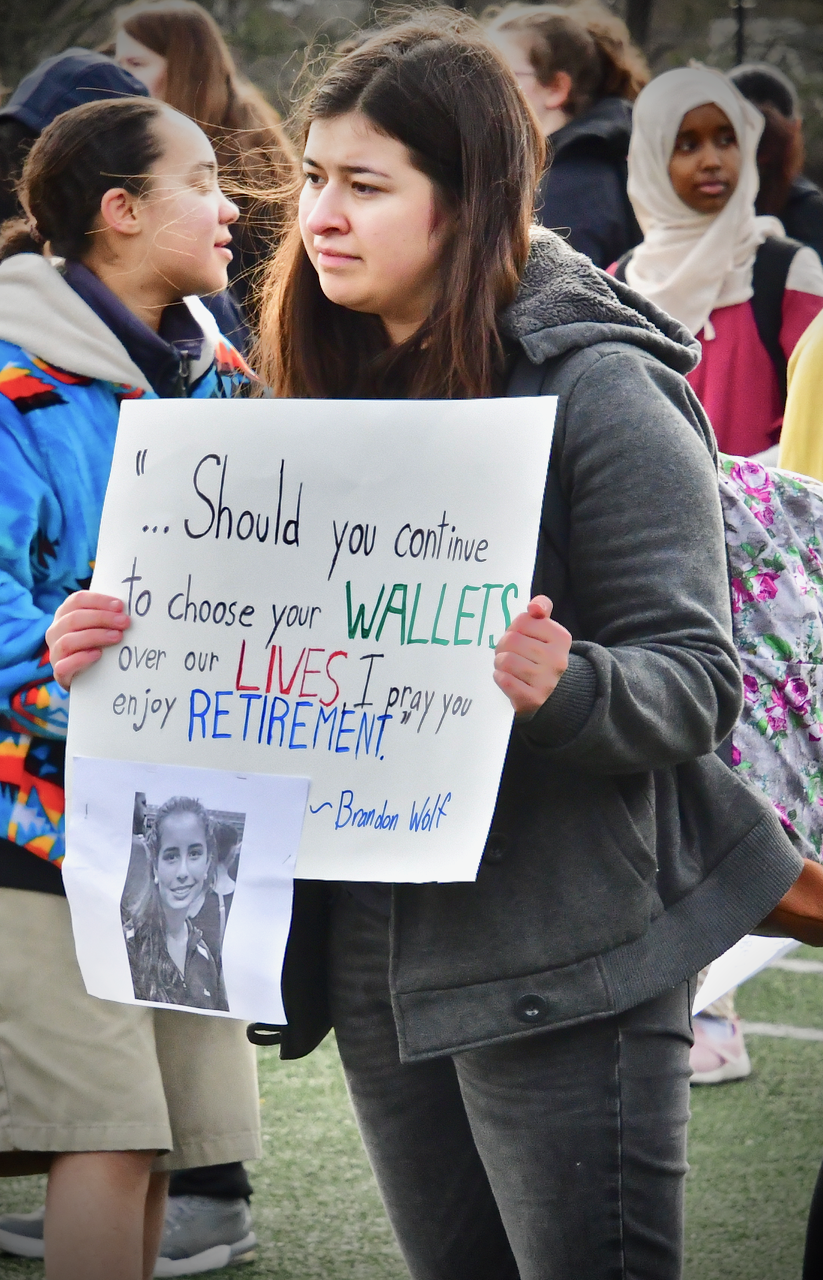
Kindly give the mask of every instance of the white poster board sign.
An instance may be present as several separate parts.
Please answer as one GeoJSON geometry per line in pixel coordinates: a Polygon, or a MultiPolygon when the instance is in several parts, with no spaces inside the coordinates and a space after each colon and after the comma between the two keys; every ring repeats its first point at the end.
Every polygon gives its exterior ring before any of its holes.
{"type": "Polygon", "coordinates": [[[746,935],[713,962],[702,985],[695,998],[692,1011],[695,1016],[735,987],[742,984],[780,957],[797,948],[801,944],[792,938],[779,938],[751,935],[746,935]]]}
{"type": "MultiPolygon", "coordinates": [[[[110,650],[72,689],[67,758],[87,757],[243,773],[307,777],[312,782],[295,872],[301,878],[424,882],[474,879],[488,831],[512,720],[511,705],[492,680],[493,649],[509,621],[528,602],[555,409],[553,398],[445,402],[195,401],[126,402],[123,411],[103,517],[93,588],[124,600],[133,622],[121,645],[110,650]]],[[[71,882],[76,828],[69,828],[66,865],[71,882]]]]}

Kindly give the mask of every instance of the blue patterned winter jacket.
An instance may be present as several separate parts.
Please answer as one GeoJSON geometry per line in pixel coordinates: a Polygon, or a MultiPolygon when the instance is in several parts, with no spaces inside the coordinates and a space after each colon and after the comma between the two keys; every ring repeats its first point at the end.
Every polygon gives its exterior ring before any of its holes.
{"type": "MultiPolygon", "coordinates": [[[[50,888],[30,854],[59,866],[64,853],[63,767],[69,696],[54,681],[44,637],[58,606],[74,591],[89,586],[122,400],[153,397],[168,392],[170,367],[177,376],[176,394],[199,398],[226,397],[248,382],[249,371],[238,352],[220,335],[207,311],[196,298],[180,304],[175,327],[184,334],[177,342],[158,337],[123,307],[89,272],[75,267],[75,279],[36,255],[22,254],[0,264],[0,610],[0,886],[50,888]]],[[[54,871],[52,891],[60,892],[60,878],[54,871]]]]}

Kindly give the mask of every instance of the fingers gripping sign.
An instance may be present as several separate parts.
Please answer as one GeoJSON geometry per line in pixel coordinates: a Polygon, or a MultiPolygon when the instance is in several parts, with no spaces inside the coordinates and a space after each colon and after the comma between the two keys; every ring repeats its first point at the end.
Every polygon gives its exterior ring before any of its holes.
{"type": "Polygon", "coordinates": [[[567,667],[572,638],[567,630],[551,618],[552,602],[544,595],[533,597],[525,611],[514,618],[496,647],[494,665],[494,679],[498,686],[508,697],[517,715],[533,715],[551,695],[567,667]]]}
{"type": "Polygon", "coordinates": [[[98,593],[81,591],[69,596],[56,612],[53,622],[46,632],[46,640],[56,681],[65,689],[69,688],[74,677],[100,659],[104,648],[121,642],[124,632],[131,624],[122,601],[98,593]]]}

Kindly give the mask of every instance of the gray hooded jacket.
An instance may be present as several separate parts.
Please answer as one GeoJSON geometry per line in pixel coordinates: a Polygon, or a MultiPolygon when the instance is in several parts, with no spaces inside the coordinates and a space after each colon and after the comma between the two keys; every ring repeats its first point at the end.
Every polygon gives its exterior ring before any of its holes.
{"type": "MultiPolygon", "coordinates": [[[[519,295],[502,319],[502,331],[518,352],[507,394],[557,395],[558,413],[534,582],[574,637],[568,668],[542,709],[512,731],[492,826],[475,884],[395,885],[392,906],[391,992],[403,1061],[413,1061],[615,1014],[651,998],[693,974],[761,921],[798,877],[802,864],[767,801],[751,792],[713,753],[735,724],[741,705],[741,681],[732,638],[728,580],[712,430],[684,376],[698,361],[698,345],[680,325],[547,232],[537,232],[519,295]]],[[[301,1024],[286,965],[284,995],[296,1045],[301,1024]]]]}

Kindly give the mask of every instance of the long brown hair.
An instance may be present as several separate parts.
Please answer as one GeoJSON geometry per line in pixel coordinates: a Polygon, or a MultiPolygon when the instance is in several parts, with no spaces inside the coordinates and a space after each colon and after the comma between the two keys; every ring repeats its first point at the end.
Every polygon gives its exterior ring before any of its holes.
{"type": "Polygon", "coordinates": [[[613,95],[633,102],[652,76],[643,55],[632,41],[626,25],[597,0],[581,0],[572,6],[513,3],[493,13],[487,29],[518,37],[524,45],[540,84],[550,85],[561,70],[570,75],[572,86],[563,110],[573,117],[581,114],[602,98],[613,95]]]}
{"type": "Polygon", "coordinates": [[[765,125],[758,145],[757,160],[760,182],[755,208],[758,214],[770,214],[780,217],[784,210],[793,182],[802,171],[804,158],[803,140],[798,121],[789,119],[768,102],[758,106],[765,119],[765,125]]]}
{"type": "Polygon", "coordinates": [[[312,121],[358,112],[382,133],[404,144],[415,166],[433,181],[437,199],[452,217],[455,228],[445,249],[440,272],[440,292],[427,321],[412,338],[392,348],[381,319],[333,304],[324,296],[295,221],[272,264],[265,288],[256,365],[263,378],[280,397],[402,396],[411,398],[478,397],[494,393],[504,358],[495,320],[500,309],[513,299],[528,254],[535,188],[545,161],[545,142],[504,61],[489,47],[477,22],[450,10],[434,10],[380,31],[330,67],[310,97],[305,111],[304,138],[312,121]]]}
{"type": "Polygon", "coordinates": [[[278,115],[262,94],[239,74],[230,51],[213,17],[193,0],[139,0],[115,12],[116,27],[168,61],[164,101],[196,121],[211,140],[220,167],[221,185],[241,207],[241,252],[253,259],[268,251],[282,227],[284,212],[282,190],[292,182],[296,169],[295,153],[278,115]]]}

